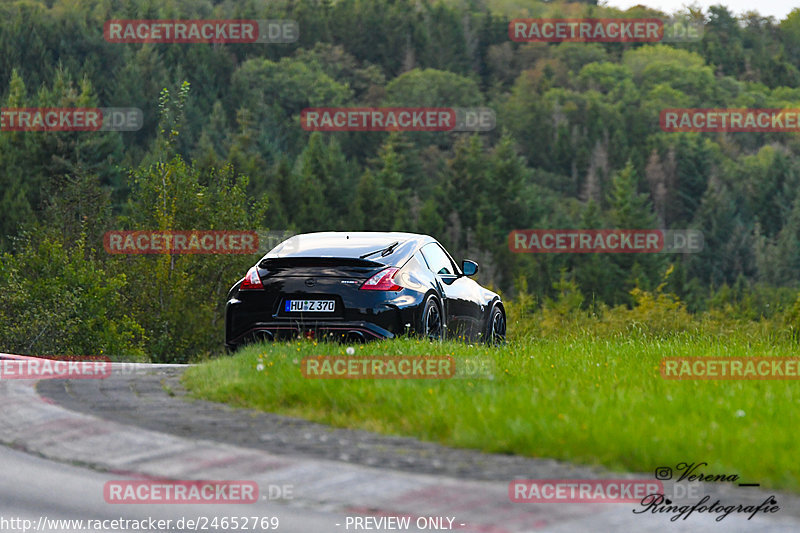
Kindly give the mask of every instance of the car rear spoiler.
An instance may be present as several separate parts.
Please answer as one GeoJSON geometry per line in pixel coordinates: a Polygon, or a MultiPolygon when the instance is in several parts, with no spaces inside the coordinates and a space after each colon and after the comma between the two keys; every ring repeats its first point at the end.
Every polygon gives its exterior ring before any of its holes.
{"type": "Polygon", "coordinates": [[[274,258],[264,257],[258,264],[259,268],[268,270],[273,269],[300,267],[336,267],[334,266],[369,267],[374,268],[387,266],[380,262],[358,258],[346,257],[292,257],[274,258]]]}

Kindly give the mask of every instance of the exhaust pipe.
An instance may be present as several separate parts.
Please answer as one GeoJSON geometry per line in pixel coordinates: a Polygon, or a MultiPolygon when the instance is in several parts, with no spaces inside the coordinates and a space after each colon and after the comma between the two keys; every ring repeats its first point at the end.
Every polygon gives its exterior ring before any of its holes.
{"type": "Polygon", "coordinates": [[[274,341],[274,336],[272,332],[268,330],[257,330],[254,335],[257,341],[267,341],[271,342],[274,341]]]}
{"type": "Polygon", "coordinates": [[[347,332],[346,338],[346,342],[362,343],[366,341],[365,337],[361,331],[354,330],[347,332]]]}

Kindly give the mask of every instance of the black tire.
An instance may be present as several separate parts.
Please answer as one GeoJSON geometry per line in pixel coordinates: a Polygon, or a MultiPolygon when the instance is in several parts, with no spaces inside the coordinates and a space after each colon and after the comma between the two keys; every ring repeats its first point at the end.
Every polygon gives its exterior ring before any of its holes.
{"type": "Polygon", "coordinates": [[[442,340],[444,337],[444,325],[442,308],[437,297],[431,294],[426,298],[417,328],[417,333],[424,338],[431,340],[442,340]]]}
{"type": "Polygon", "coordinates": [[[488,345],[503,345],[506,341],[506,319],[504,311],[499,306],[495,305],[490,312],[485,340],[488,345]]]}

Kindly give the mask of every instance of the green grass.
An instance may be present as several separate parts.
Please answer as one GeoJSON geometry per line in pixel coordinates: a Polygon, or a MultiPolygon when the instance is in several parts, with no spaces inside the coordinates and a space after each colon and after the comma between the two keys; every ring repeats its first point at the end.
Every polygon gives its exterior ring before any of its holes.
{"type": "Polygon", "coordinates": [[[796,430],[800,423],[800,384],[796,381],[664,381],[659,372],[659,362],[665,356],[795,356],[797,347],[783,341],[749,340],[742,334],[725,338],[677,336],[662,341],[621,335],[601,340],[587,335],[569,339],[516,341],[497,349],[453,343],[436,344],[408,339],[356,346],[357,355],[452,355],[458,360],[465,357],[486,358],[494,368],[493,376],[473,379],[422,380],[344,380],[303,378],[299,364],[303,356],[344,355],[346,345],[304,342],[250,346],[232,357],[214,360],[188,370],[183,381],[195,397],[299,417],[336,426],[359,428],[390,434],[411,436],[447,445],[500,453],[554,458],[630,471],[652,472],[658,466],[673,466],[681,462],[707,462],[704,473],[738,473],[741,482],[760,483],[764,486],[799,491],[800,466],[796,430]]]}

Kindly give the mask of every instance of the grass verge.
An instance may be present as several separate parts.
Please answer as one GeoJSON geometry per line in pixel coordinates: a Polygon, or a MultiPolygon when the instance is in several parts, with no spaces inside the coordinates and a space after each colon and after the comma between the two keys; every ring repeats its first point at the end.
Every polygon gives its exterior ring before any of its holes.
{"type": "Polygon", "coordinates": [[[603,465],[612,469],[651,472],[660,465],[673,467],[681,462],[707,462],[704,473],[738,474],[740,481],[799,492],[800,467],[796,459],[798,447],[794,429],[800,425],[800,384],[796,381],[664,381],[658,369],[662,357],[729,356],[795,356],[796,346],[768,340],[749,340],[742,335],[725,338],[678,336],[665,340],[620,336],[603,339],[587,336],[568,339],[518,340],[498,349],[447,342],[439,344],[407,339],[354,346],[357,355],[452,355],[458,363],[466,358],[482,358],[493,371],[468,378],[436,380],[308,379],[301,374],[300,363],[304,357],[345,354],[346,346],[308,341],[249,346],[232,357],[214,360],[187,370],[183,381],[194,397],[303,418],[335,426],[358,428],[389,434],[410,436],[451,446],[603,465]]]}

